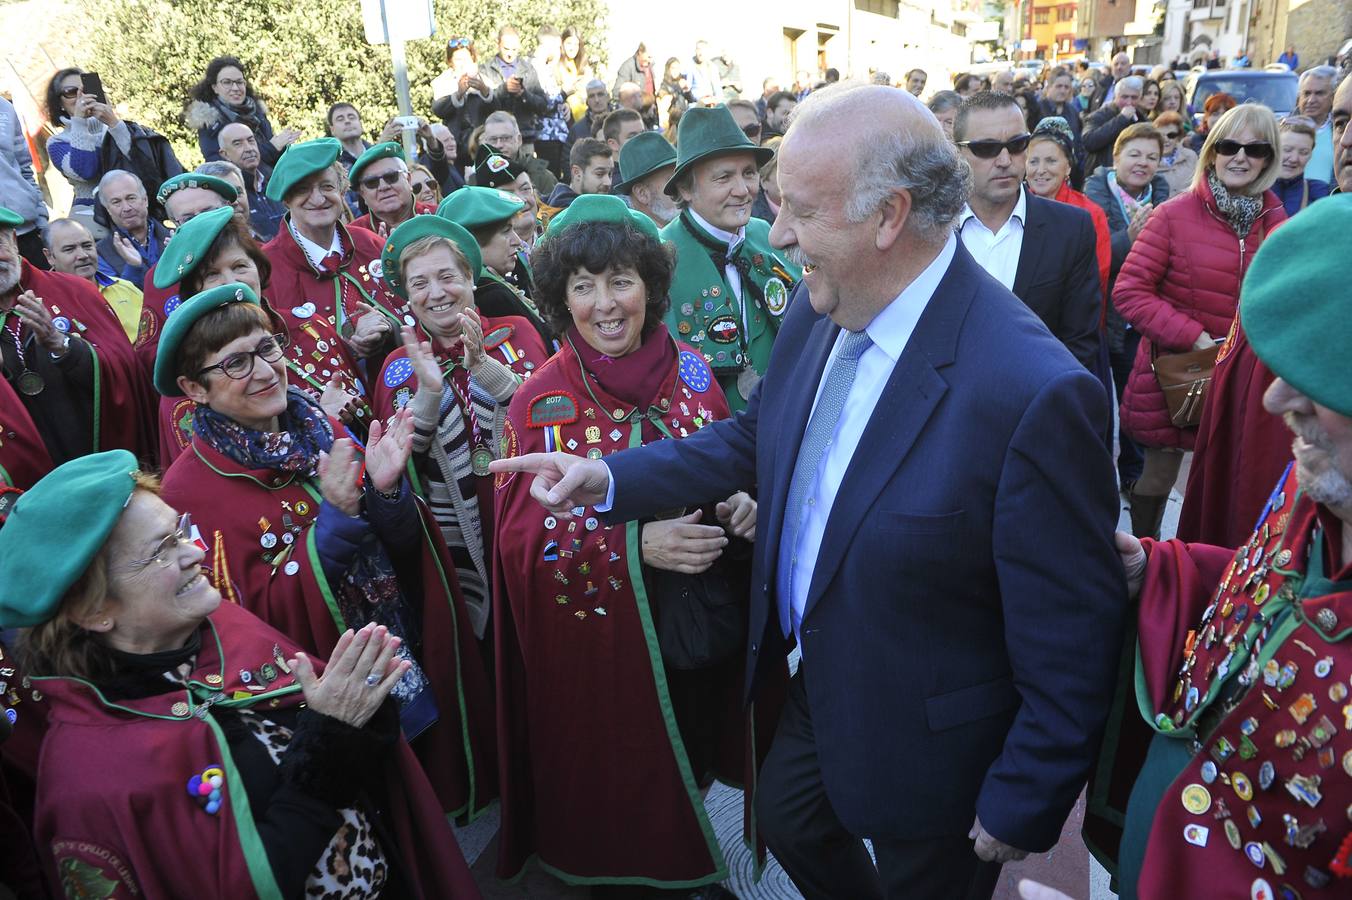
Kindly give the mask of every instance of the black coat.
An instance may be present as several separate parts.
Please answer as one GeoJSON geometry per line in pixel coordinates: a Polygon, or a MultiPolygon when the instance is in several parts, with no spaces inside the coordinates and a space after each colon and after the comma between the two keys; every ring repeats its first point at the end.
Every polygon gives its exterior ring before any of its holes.
{"type": "Polygon", "coordinates": [[[101,172],[122,169],[137,175],[144,187],[148,198],[151,218],[162,220],[167,218],[167,212],[156,198],[160,187],[166,180],[184,172],[184,168],[177,159],[167,139],[158,133],[135,122],[125,121],[131,140],[129,153],[123,154],[114,140],[104,140],[99,147],[101,172]]]}
{"type": "Polygon", "coordinates": [[[1026,210],[1020,254],[1012,292],[1039,317],[1055,337],[1089,370],[1098,373],[1099,325],[1101,298],[1096,251],[1096,236],[1091,216],[1082,209],[1026,193],[1026,210]]]}
{"type": "Polygon", "coordinates": [[[1114,144],[1119,134],[1132,124],[1142,121],[1141,117],[1129,118],[1122,115],[1115,104],[1110,103],[1099,108],[1084,120],[1082,140],[1087,155],[1086,166],[1088,172],[1102,166],[1112,167],[1113,163],[1112,153],[1114,144]]]}
{"type": "Polygon", "coordinates": [[[479,72],[481,78],[491,90],[488,106],[488,113],[499,111],[509,112],[515,117],[524,142],[532,142],[538,138],[540,130],[540,118],[550,112],[550,103],[540,83],[538,74],[529,58],[519,57],[515,64],[514,75],[520,78],[524,89],[523,93],[516,95],[507,92],[502,60],[497,55],[480,65],[479,72]]]}

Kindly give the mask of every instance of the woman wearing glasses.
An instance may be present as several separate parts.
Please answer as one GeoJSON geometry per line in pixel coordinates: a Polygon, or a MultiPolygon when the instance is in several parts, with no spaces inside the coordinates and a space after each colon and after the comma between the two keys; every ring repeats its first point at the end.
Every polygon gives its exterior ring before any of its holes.
{"type": "Polygon", "coordinates": [[[398,655],[411,665],[394,689],[402,731],[423,759],[445,811],[473,815],[492,797],[491,714],[483,669],[443,542],[425,509],[417,504],[402,474],[411,452],[412,420],[406,413],[372,425],[365,446],[307,392],[288,385],[285,350],[288,339],[277,315],[246,284],[226,282],[186,300],[166,321],[155,365],[155,385],[162,395],[195,401],[190,445],[165,472],[165,501],[195,517],[208,555],[209,579],[229,600],[251,611],[310,652],[330,654],[344,631],[373,620],[404,641],[398,655]]]}
{"type": "Polygon", "coordinates": [[[254,133],[264,165],[273,167],[283,151],[300,136],[300,130],[287,128],[275,133],[264,104],[247,81],[243,63],[233,56],[221,56],[210,61],[203,78],[191,88],[184,112],[185,122],[198,132],[199,146],[206,161],[220,159],[219,133],[224,126],[233,122],[240,122],[248,126],[254,133]]]}
{"type": "Polygon", "coordinates": [[[1192,188],[1153,211],[1123,264],[1112,296],[1120,313],[1142,336],[1122,402],[1122,427],[1145,448],[1144,471],[1130,493],[1132,530],[1138,537],[1157,536],[1167,501],[1185,452],[1194,449],[1197,430],[1175,426],[1153,369],[1154,353],[1178,353],[1215,347],[1231,330],[1244,273],[1267,233],[1287,218],[1280,201],[1270,189],[1281,170],[1276,158],[1279,137],[1276,119],[1268,107],[1246,103],[1223,114],[1206,134],[1192,188]]]}
{"type": "Polygon", "coordinates": [[[206,555],[197,527],[160,498],[158,485],[125,450],[80,456],[55,470],[19,499],[0,532],[0,627],[17,628],[25,680],[47,702],[47,727],[38,774],[35,830],[48,872],[73,895],[176,897],[474,897],[478,895],[455,840],[415,759],[399,736],[396,706],[388,701],[410,673],[400,637],[366,619],[336,641],[326,666],[303,646],[224,597],[203,572],[206,555]]]}
{"type": "Polygon", "coordinates": [[[1170,111],[1158,115],[1153,123],[1163,139],[1163,149],[1157,173],[1164,178],[1168,186],[1170,196],[1184,192],[1191,186],[1198,161],[1198,153],[1185,144],[1186,134],[1184,116],[1178,112],[1170,111]]]}

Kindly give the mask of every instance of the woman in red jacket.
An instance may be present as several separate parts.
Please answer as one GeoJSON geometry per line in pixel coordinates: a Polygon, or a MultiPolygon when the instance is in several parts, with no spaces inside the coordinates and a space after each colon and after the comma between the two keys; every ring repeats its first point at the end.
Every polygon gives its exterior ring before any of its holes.
{"type": "Polygon", "coordinates": [[[1157,536],[1168,496],[1179,471],[1183,452],[1194,448],[1195,430],[1174,426],[1152,367],[1152,352],[1177,353],[1214,346],[1228,331],[1236,310],[1243,274],[1266,234],[1286,218],[1280,200],[1269,190],[1280,171],[1274,156],[1279,145],[1277,121],[1269,108],[1247,103],[1224,114],[1211,129],[1202,148],[1192,188],[1165,203],[1154,212],[1123,265],[1113,293],[1118,311],[1143,335],[1125,391],[1121,414],[1122,425],[1145,449],[1145,470],[1130,494],[1133,532],[1138,536],[1157,536]]]}

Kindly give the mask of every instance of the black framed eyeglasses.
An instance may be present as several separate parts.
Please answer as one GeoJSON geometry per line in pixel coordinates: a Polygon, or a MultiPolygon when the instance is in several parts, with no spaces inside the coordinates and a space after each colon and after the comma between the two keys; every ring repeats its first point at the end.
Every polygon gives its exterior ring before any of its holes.
{"type": "Polygon", "coordinates": [[[170,554],[181,544],[189,543],[192,539],[193,524],[189,513],[184,513],[179,519],[175,530],[157,545],[153,554],[146,558],[132,561],[129,566],[136,569],[146,568],[153,563],[162,568],[170,564],[170,554]]]}
{"type": "Polygon", "coordinates": [[[254,350],[231,354],[216,364],[201,369],[193,380],[200,381],[209,372],[220,369],[229,379],[240,380],[247,378],[254,370],[254,357],[261,358],[264,362],[273,363],[281,359],[284,350],[289,344],[289,336],[284,334],[275,334],[263,338],[254,350]]]}
{"type": "Polygon", "coordinates": [[[382,182],[389,186],[394,186],[405,173],[397,170],[378,175],[365,176],[360,179],[360,186],[367,190],[375,190],[382,182]]]}
{"type": "Polygon", "coordinates": [[[1031,139],[1031,134],[1024,133],[1006,141],[988,140],[960,141],[957,146],[966,148],[975,156],[982,159],[992,159],[998,157],[1002,151],[1007,151],[1012,156],[1020,155],[1025,152],[1031,139]]]}
{"type": "Polygon", "coordinates": [[[1218,155],[1237,156],[1242,150],[1248,158],[1260,160],[1268,160],[1274,156],[1274,149],[1271,143],[1262,141],[1243,144],[1235,140],[1225,139],[1216,142],[1215,148],[1218,155]]]}
{"type": "Polygon", "coordinates": [[[244,88],[247,82],[243,79],[223,78],[217,80],[216,84],[225,88],[244,88]]]}
{"type": "Polygon", "coordinates": [[[413,182],[411,186],[414,193],[417,194],[427,191],[429,192],[433,190],[433,186],[432,182],[422,181],[413,182]]]}

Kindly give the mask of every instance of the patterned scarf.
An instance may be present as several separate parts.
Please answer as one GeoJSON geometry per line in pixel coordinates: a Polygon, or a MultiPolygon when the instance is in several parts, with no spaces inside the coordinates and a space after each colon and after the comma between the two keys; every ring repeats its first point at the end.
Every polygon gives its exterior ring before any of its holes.
{"type": "Polygon", "coordinates": [[[1257,217],[1262,211],[1262,197],[1231,194],[1212,169],[1207,172],[1208,183],[1215,199],[1218,210],[1225,216],[1240,239],[1247,237],[1257,217]]]}
{"type": "Polygon", "coordinates": [[[199,406],[193,418],[194,430],[207,444],[248,469],[279,471],[311,478],[316,476],[319,452],[329,450],[334,440],[332,425],[316,401],[294,386],[287,390],[287,409],[278,419],[279,431],[271,432],[252,429],[206,406],[199,406]]]}

